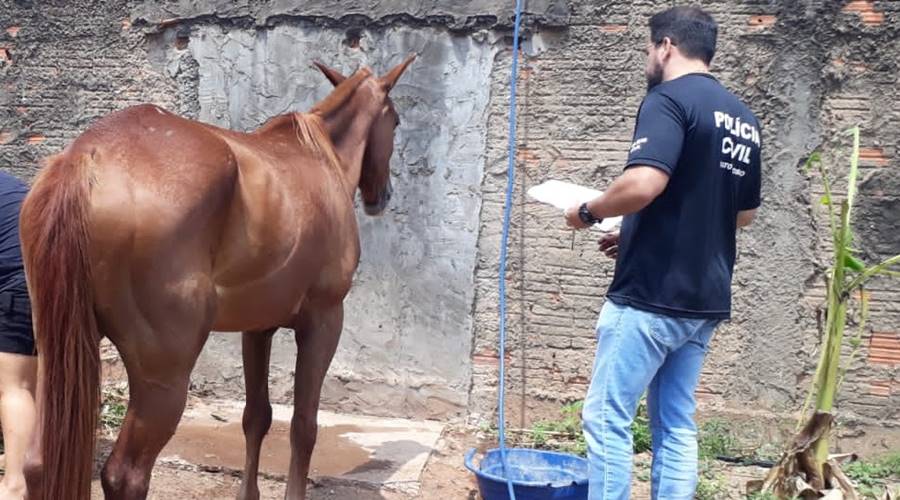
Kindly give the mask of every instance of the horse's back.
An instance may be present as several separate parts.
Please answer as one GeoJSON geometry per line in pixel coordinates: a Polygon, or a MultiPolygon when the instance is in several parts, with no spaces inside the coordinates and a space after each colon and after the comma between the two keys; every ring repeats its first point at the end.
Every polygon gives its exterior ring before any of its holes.
{"type": "MultiPolygon", "coordinates": [[[[85,171],[90,177],[90,242],[98,304],[103,308],[122,314],[124,297],[133,296],[129,301],[142,303],[141,308],[159,309],[144,312],[161,318],[173,304],[183,303],[189,308],[197,305],[197,281],[207,282],[212,263],[212,249],[221,237],[238,174],[237,163],[228,145],[211,127],[179,117],[154,105],[142,105],[125,109],[101,119],[76,139],[57,161],[84,162],[85,171]],[[169,297],[160,296],[167,289],[169,297]]],[[[212,293],[211,281],[201,287],[212,293]]]]}
{"type": "MultiPolygon", "coordinates": [[[[308,289],[323,281],[336,283],[334,295],[344,295],[358,258],[358,242],[352,202],[339,185],[339,175],[308,151],[301,149],[290,127],[287,134],[264,136],[229,131],[183,118],[150,104],[126,109],[103,118],[79,137],[65,153],[72,161],[87,161],[91,179],[91,245],[94,263],[101,263],[96,272],[100,301],[121,312],[121,291],[130,289],[138,296],[156,295],[158,290],[173,291],[169,299],[149,301],[166,309],[176,303],[193,303],[197,280],[204,282],[203,290],[214,290],[218,313],[216,328],[229,330],[261,327],[290,318],[308,289]]],[[[147,302],[136,296],[132,303],[147,302]]]]}
{"type": "Polygon", "coordinates": [[[233,155],[227,144],[211,126],[180,117],[154,105],[145,104],[128,108],[102,118],[76,139],[70,148],[70,155],[89,155],[93,159],[92,173],[101,176],[112,170],[136,183],[156,189],[157,194],[175,203],[189,201],[192,197],[178,196],[204,186],[222,176],[229,177],[234,175],[236,166],[233,155]]]}
{"type": "Polygon", "coordinates": [[[235,158],[226,142],[202,124],[182,118],[153,105],[140,105],[114,113],[100,120],[77,139],[65,154],[75,161],[87,161],[92,181],[91,201],[96,220],[111,218],[113,223],[129,220],[133,223],[146,228],[183,225],[199,218],[211,217],[216,210],[220,210],[234,184],[237,174],[235,158]]]}

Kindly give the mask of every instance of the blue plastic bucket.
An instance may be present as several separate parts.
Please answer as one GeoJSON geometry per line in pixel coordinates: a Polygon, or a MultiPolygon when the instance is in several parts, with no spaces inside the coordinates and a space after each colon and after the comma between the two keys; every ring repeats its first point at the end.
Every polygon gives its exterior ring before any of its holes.
{"type": "MultiPolygon", "coordinates": [[[[585,459],[572,455],[540,450],[514,448],[506,450],[509,472],[517,500],[586,500],[588,495],[588,463],[585,459]]],[[[481,495],[484,500],[509,500],[506,477],[503,473],[500,450],[492,449],[485,453],[477,468],[472,461],[477,450],[472,448],[465,456],[465,466],[476,475],[481,495]]]]}

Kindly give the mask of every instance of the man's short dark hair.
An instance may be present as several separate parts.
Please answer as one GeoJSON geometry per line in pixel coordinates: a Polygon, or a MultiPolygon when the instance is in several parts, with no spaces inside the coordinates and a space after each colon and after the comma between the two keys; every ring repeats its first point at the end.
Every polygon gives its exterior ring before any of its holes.
{"type": "Polygon", "coordinates": [[[708,65],[712,60],[716,50],[717,34],[717,25],[714,19],[707,13],[698,7],[673,7],[656,14],[650,19],[651,40],[655,46],[661,44],[666,36],[670,39],[673,45],[677,46],[683,55],[689,58],[702,60],[708,65]]]}

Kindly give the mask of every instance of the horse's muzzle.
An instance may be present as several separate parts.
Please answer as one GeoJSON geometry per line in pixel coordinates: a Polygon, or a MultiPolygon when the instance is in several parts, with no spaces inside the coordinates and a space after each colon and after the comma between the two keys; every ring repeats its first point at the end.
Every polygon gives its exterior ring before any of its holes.
{"type": "Polygon", "coordinates": [[[374,216],[381,215],[387,207],[392,197],[393,191],[392,184],[389,179],[377,202],[370,204],[365,202],[364,207],[365,213],[370,216],[374,216]]]}

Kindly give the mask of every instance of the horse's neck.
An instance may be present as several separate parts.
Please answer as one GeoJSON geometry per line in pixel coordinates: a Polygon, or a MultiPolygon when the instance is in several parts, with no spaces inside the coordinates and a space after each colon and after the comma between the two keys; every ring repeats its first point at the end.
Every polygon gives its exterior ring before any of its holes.
{"type": "MultiPolygon", "coordinates": [[[[318,116],[326,134],[334,147],[335,153],[343,171],[347,192],[354,193],[358,186],[361,174],[363,157],[367,144],[369,131],[383,103],[378,102],[365,92],[360,90],[363,82],[371,75],[366,71],[361,71],[340,85],[325,99],[312,108],[310,113],[318,116]]],[[[261,134],[296,133],[293,115],[284,115],[271,120],[256,132],[261,134]]]]}
{"type": "Polygon", "coordinates": [[[335,147],[336,153],[344,169],[346,178],[354,191],[358,184],[361,174],[363,156],[366,148],[369,132],[378,110],[378,104],[372,102],[363,95],[357,94],[349,99],[342,105],[323,115],[324,126],[335,147]]]}

